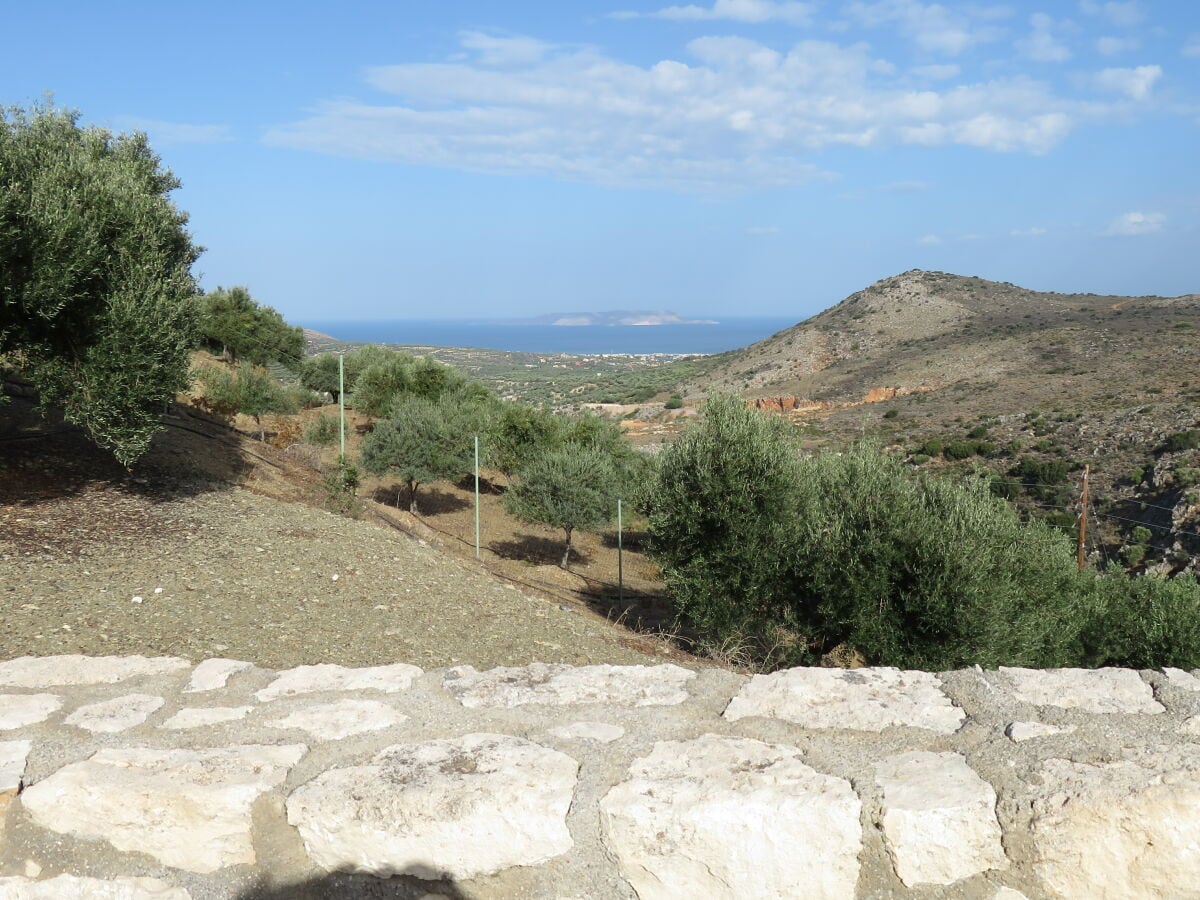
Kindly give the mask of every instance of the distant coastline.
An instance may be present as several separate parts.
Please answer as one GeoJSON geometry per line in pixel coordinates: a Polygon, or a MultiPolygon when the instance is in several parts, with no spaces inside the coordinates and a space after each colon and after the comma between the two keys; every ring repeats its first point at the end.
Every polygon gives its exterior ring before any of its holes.
{"type": "Polygon", "coordinates": [[[794,324],[795,319],[779,317],[734,317],[712,324],[663,322],[649,327],[643,324],[580,324],[568,326],[510,320],[302,320],[302,326],[343,341],[419,346],[475,348],[516,352],[561,353],[584,355],[619,354],[706,355],[744,347],[794,324]]]}

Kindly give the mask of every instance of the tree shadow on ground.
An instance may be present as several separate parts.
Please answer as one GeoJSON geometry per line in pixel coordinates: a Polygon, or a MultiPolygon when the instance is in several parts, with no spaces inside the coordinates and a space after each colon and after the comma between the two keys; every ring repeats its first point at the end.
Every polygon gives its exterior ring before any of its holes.
{"type": "MultiPolygon", "coordinates": [[[[552,538],[518,533],[513,540],[488,542],[487,548],[502,558],[511,560],[526,561],[536,565],[557,565],[561,563],[564,550],[564,538],[552,538]]],[[[585,565],[591,562],[591,557],[573,545],[568,565],[585,565]]]]}
{"type": "MultiPolygon", "coordinates": [[[[419,486],[416,495],[417,514],[425,516],[464,511],[472,506],[471,501],[451,492],[428,486],[419,486]]],[[[394,483],[375,489],[370,497],[377,503],[405,511],[409,510],[410,499],[407,484],[394,483]]]]}
{"type": "Polygon", "coordinates": [[[260,881],[236,895],[235,900],[383,900],[414,900],[431,895],[453,900],[476,900],[473,896],[457,886],[453,880],[429,881],[403,874],[384,879],[366,875],[353,875],[341,873],[330,873],[298,882],[275,884],[260,881]]]}
{"type": "MultiPolygon", "coordinates": [[[[479,482],[480,492],[484,494],[497,495],[503,495],[507,490],[506,484],[500,481],[491,479],[489,477],[481,475],[479,482]]],[[[473,492],[475,487],[474,475],[467,475],[460,479],[455,483],[458,488],[465,491],[473,492]]]]}
{"type": "MultiPolygon", "coordinates": [[[[625,550],[636,551],[642,551],[648,546],[650,539],[650,531],[640,530],[625,530],[621,539],[621,545],[625,550]]],[[[606,548],[613,549],[618,548],[618,537],[615,531],[601,533],[600,538],[602,543],[606,548]]]]}

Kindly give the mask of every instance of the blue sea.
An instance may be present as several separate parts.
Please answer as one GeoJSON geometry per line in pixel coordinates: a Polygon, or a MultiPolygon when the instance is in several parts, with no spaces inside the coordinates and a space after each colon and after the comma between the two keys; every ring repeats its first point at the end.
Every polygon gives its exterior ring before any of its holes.
{"type": "Polygon", "coordinates": [[[796,323],[796,319],[776,317],[740,317],[724,319],[712,325],[685,325],[623,326],[619,325],[563,326],[480,320],[316,320],[301,322],[304,326],[344,341],[447,347],[461,347],[542,353],[601,354],[711,354],[744,347],[796,323]]]}

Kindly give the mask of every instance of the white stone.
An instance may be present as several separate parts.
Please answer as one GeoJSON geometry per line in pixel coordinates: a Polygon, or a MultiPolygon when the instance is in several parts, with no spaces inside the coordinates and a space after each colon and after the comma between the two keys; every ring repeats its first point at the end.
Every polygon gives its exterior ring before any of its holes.
{"type": "Polygon", "coordinates": [[[239,707],[207,707],[185,708],[181,709],[161,724],[161,728],[177,730],[188,729],[224,723],[243,719],[252,712],[253,707],[249,706],[239,707]]]}
{"type": "Polygon", "coordinates": [[[23,877],[0,877],[0,900],[87,900],[191,900],[191,895],[185,889],[172,886],[158,879],[142,877],[126,877],[111,879],[101,879],[63,874],[49,879],[38,881],[23,877]]]}
{"type": "Polygon", "coordinates": [[[803,763],[798,749],[749,739],[707,734],[687,742],[657,742],[648,756],[633,762],[628,780],[610,790],[600,803],[604,841],[618,861],[622,873],[642,900],[688,898],[847,898],[855,896],[861,847],[860,802],[847,780],[818,773],[803,763]]]}
{"type": "Polygon", "coordinates": [[[21,804],[38,826],[80,838],[105,840],[119,850],[146,853],[167,865],[204,875],[223,867],[256,862],[251,837],[251,808],[256,798],[284,781],[288,771],[308,750],[303,745],[275,746],[248,745],[199,750],[134,748],[101,750],[86,761],[71,764],[25,790],[21,804]]]}
{"type": "Polygon", "coordinates": [[[1196,735],[1200,734],[1200,713],[1190,717],[1181,724],[1180,729],[1181,734],[1196,735]]]}
{"type": "Polygon", "coordinates": [[[548,734],[563,740],[578,740],[608,743],[621,738],[625,733],[625,728],[607,723],[582,721],[568,725],[555,727],[548,730],[548,734]]]}
{"type": "Polygon", "coordinates": [[[10,730],[45,721],[50,715],[61,707],[63,701],[59,696],[51,694],[24,694],[20,695],[4,694],[0,696],[0,731],[10,730]]]}
{"type": "Polygon", "coordinates": [[[65,724],[72,725],[96,733],[118,733],[141,724],[155,711],[163,706],[165,701],[162,697],[145,694],[131,694],[91,704],[80,707],[63,720],[65,724]]]}
{"type": "Polygon", "coordinates": [[[992,896],[991,900],[1030,900],[1026,895],[1014,889],[1006,887],[999,887],[992,896]]]}
{"type": "Polygon", "coordinates": [[[1018,743],[1037,738],[1069,733],[1076,731],[1076,726],[1063,727],[1039,722],[1030,722],[1016,721],[1009,724],[1005,731],[1006,736],[1018,743]]]}
{"type": "Polygon", "coordinates": [[[752,716],[782,719],[816,729],[846,729],[879,732],[890,726],[918,727],[948,734],[958,730],[967,717],[943,692],[936,676],[927,672],[901,670],[889,667],[859,669],[795,668],[766,675],[754,675],[725,709],[724,717],[732,721],[752,716]]]}
{"type": "Polygon", "coordinates": [[[329,703],[315,703],[300,708],[285,716],[269,720],[265,724],[274,728],[302,730],[319,739],[326,740],[336,740],[357,734],[385,729],[406,721],[408,717],[386,704],[375,700],[340,699],[329,703]]]}
{"type": "Polygon", "coordinates": [[[26,761],[32,742],[28,740],[0,742],[0,794],[11,792],[19,789],[24,772],[26,761]]]}
{"type": "Polygon", "coordinates": [[[947,885],[990,869],[1004,868],[1008,864],[1001,843],[1001,829],[995,814],[996,794],[992,786],[978,776],[959,753],[914,751],[889,757],[876,766],[876,779],[883,792],[883,827],[886,846],[898,877],[909,887],[919,884],[947,885]]]}
{"type": "Polygon", "coordinates": [[[405,664],[398,664],[366,668],[351,668],[330,664],[320,664],[298,667],[281,673],[269,686],[257,692],[254,696],[261,702],[271,701],[278,698],[300,694],[330,691],[351,691],[372,690],[389,693],[406,691],[417,677],[423,674],[420,668],[405,664]]]}
{"type": "Polygon", "coordinates": [[[1000,667],[999,671],[1011,685],[1017,699],[1033,705],[1082,710],[1091,713],[1125,713],[1158,714],[1165,712],[1165,708],[1154,699],[1152,688],[1134,670],[1107,668],[1094,670],[1082,669],[1060,669],[1040,670],[1021,668],[1000,667]]]}
{"type": "Polygon", "coordinates": [[[0,663],[0,686],[32,688],[40,688],[63,685],[85,685],[110,684],[136,677],[160,675],[190,667],[190,661],[172,657],[146,657],[138,655],[123,657],[90,657],[75,654],[44,657],[22,657],[0,663]]]}
{"type": "Polygon", "coordinates": [[[210,691],[222,688],[226,685],[231,676],[252,667],[252,663],[244,661],[219,658],[211,658],[203,661],[196,666],[183,693],[193,693],[210,691]]]}
{"type": "Polygon", "coordinates": [[[443,686],[467,708],[491,707],[510,708],[530,704],[567,705],[586,703],[602,703],[637,707],[681,704],[689,697],[685,685],[695,677],[695,672],[673,665],[633,666],[596,665],[577,667],[559,664],[534,663],[523,667],[500,667],[480,673],[470,666],[453,667],[444,675],[443,686]]]}
{"type": "Polygon", "coordinates": [[[1200,679],[1185,670],[1177,668],[1166,667],[1162,670],[1166,676],[1169,683],[1174,686],[1193,691],[1200,691],[1200,679]]]}
{"type": "Polygon", "coordinates": [[[383,876],[402,872],[429,880],[442,878],[467,879],[512,867],[537,865],[569,851],[573,845],[565,820],[576,785],[578,763],[564,754],[520,738],[496,734],[470,734],[460,738],[390,746],[376,756],[370,765],[329,770],[293,791],[287,802],[288,821],[298,829],[312,862],[327,870],[366,872],[383,876]]]}
{"type": "Polygon", "coordinates": [[[1058,759],[1045,760],[1040,770],[1041,782],[1032,803],[1032,830],[1036,871],[1048,893],[1059,898],[1195,897],[1200,880],[1200,749],[1191,743],[1146,748],[1116,762],[1090,764],[1058,759]]]}

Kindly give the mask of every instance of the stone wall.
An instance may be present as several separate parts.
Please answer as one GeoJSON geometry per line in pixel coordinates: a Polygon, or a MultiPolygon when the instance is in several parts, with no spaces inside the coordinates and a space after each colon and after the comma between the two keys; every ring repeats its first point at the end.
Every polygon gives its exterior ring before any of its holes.
{"type": "Polygon", "coordinates": [[[313,666],[277,673],[233,660],[65,656],[0,662],[0,898],[301,898],[305,897],[608,898],[1109,898],[1200,897],[1200,680],[1187,672],[966,670],[938,675],[889,669],[797,669],[750,678],[719,670],[692,671],[677,667],[533,666],[478,672],[469,667],[425,672],[406,664],[367,669],[313,666]]]}

